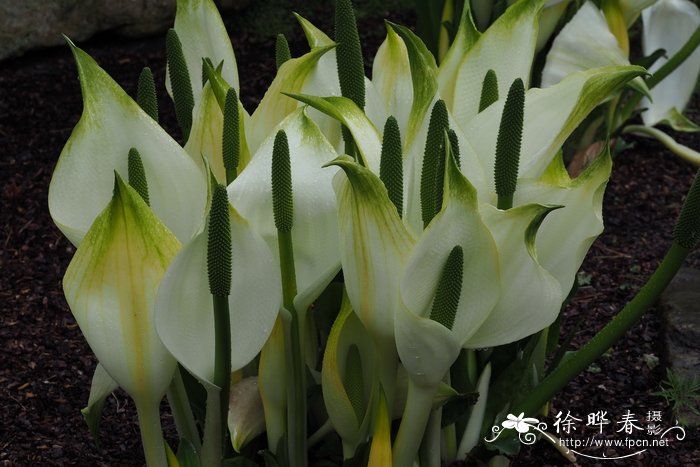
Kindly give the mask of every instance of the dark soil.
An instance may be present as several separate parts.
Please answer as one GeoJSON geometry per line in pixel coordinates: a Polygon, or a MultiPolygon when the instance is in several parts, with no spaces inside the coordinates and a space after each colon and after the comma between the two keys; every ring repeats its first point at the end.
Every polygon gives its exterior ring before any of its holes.
{"type": "MultiPolygon", "coordinates": [[[[82,110],[77,74],[67,46],[0,63],[0,385],[0,464],[10,466],[129,466],[144,464],[133,403],[120,391],[109,398],[104,411],[100,448],[96,448],[79,411],[86,404],[95,361],[64,301],[60,282],[74,249],[53,225],[47,211],[47,189],[56,160],[82,110]]],[[[566,312],[562,327],[563,334],[574,332],[573,346],[581,346],[633,296],[658,264],[670,242],[672,227],[695,169],[664,150],[660,145],[644,140],[632,140],[637,144],[617,159],[605,200],[606,231],[593,247],[582,269],[591,282],[581,288],[566,312]]],[[[552,415],[561,410],[585,419],[585,414],[600,409],[619,417],[627,408],[641,416],[651,410],[662,411],[665,424],[673,424],[667,403],[655,394],[663,376],[662,366],[651,370],[642,357],[646,354],[661,355],[660,319],[653,309],[597,365],[601,371],[587,371],[567,386],[553,402],[552,415]]],[[[164,39],[160,37],[136,41],[117,40],[106,35],[82,46],[133,96],[140,68],[150,65],[160,86],[161,124],[178,137],[172,106],[164,91],[164,39]]],[[[251,112],[274,75],[274,40],[252,37],[239,29],[231,31],[241,77],[241,96],[244,104],[251,112]]],[[[700,465],[700,447],[697,430],[688,430],[686,439],[623,461],[606,461],[618,465],[700,465]]],[[[565,465],[566,461],[549,445],[541,442],[522,451],[516,466],[565,465]]],[[[372,56],[383,37],[385,27],[378,18],[361,21],[366,56],[372,56]]],[[[331,32],[329,10],[312,17],[321,19],[320,26],[331,32]]],[[[294,56],[304,49],[300,34],[290,40],[294,56]]],[[[171,420],[164,414],[165,431],[170,440],[175,436],[171,420]]],[[[694,148],[700,147],[700,138],[685,136],[679,139],[694,148]]],[[[688,265],[700,267],[700,251],[689,256],[688,265]]],[[[581,465],[596,465],[595,461],[580,460],[581,465]]],[[[410,23],[406,16],[392,19],[410,23]]]]}

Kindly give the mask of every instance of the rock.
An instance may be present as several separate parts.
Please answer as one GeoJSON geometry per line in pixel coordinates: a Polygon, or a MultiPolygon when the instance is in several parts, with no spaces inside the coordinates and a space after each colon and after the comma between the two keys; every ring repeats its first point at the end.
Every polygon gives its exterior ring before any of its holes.
{"type": "MultiPolygon", "coordinates": [[[[20,1],[0,1],[0,59],[19,55],[29,50],[43,47],[61,45],[65,43],[62,35],[66,35],[76,42],[85,40],[99,32],[114,31],[128,37],[138,37],[161,32],[172,25],[177,0],[22,0],[20,1]]],[[[249,0],[220,0],[216,2],[220,9],[240,9],[249,4],[249,0]]]]}
{"type": "MultiPolygon", "coordinates": [[[[664,355],[669,365],[678,376],[685,378],[700,378],[700,271],[692,268],[682,268],[666,289],[661,298],[660,305],[664,329],[664,355]]],[[[685,419],[689,426],[700,426],[700,417],[687,410],[678,416],[685,419]]]]}

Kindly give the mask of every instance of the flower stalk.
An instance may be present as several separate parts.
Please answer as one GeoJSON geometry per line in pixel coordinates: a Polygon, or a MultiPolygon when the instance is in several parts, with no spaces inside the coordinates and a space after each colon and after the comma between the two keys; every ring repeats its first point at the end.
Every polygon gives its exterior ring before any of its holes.
{"type": "Polygon", "coordinates": [[[284,130],[280,130],[275,137],[272,158],[272,199],[274,219],[278,237],[278,247],[282,280],[283,306],[291,314],[291,320],[284,321],[290,372],[292,381],[288,386],[287,414],[288,432],[288,451],[290,466],[295,467],[302,467],[307,465],[306,440],[307,436],[306,409],[305,366],[302,356],[302,346],[301,337],[302,327],[299,314],[294,305],[294,298],[297,294],[297,286],[292,237],[294,213],[290,154],[287,136],[284,130]]]}
{"type": "MultiPolygon", "coordinates": [[[[228,197],[224,186],[216,184],[213,194],[209,225],[209,234],[207,244],[207,266],[210,291],[212,295],[214,314],[215,343],[214,378],[213,383],[218,389],[218,415],[206,413],[208,417],[215,417],[213,423],[219,430],[213,430],[209,433],[219,441],[211,440],[212,444],[219,446],[218,453],[219,459],[210,459],[211,465],[220,465],[224,457],[227,437],[226,432],[223,428],[228,417],[228,405],[230,389],[231,365],[231,350],[230,313],[228,299],[231,287],[232,265],[231,239],[228,197]]],[[[209,393],[214,391],[208,391],[208,403],[210,398],[209,393]]],[[[207,412],[213,411],[208,407],[207,412]]]]}
{"type": "Polygon", "coordinates": [[[600,331],[580,349],[568,357],[534,389],[529,393],[526,399],[515,406],[511,412],[534,413],[551,399],[554,395],[604,353],[631,328],[648,309],[655,303],[676,274],[685,259],[700,237],[700,172],[696,177],[683,205],[674,233],[673,243],[660,264],[646,283],[632,300],[600,331]]]}

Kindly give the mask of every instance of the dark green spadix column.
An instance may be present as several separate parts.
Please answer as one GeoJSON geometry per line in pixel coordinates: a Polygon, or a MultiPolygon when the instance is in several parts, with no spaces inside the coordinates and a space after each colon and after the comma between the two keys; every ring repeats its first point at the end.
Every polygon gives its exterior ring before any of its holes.
{"type": "Polygon", "coordinates": [[[230,87],[227,92],[225,100],[223,115],[222,150],[223,163],[226,171],[226,181],[227,185],[234,181],[237,176],[237,170],[240,160],[240,127],[238,97],[234,88],[230,87]]]}
{"type": "Polygon", "coordinates": [[[231,289],[232,271],[232,258],[230,220],[228,197],[226,189],[223,185],[217,184],[214,188],[209,216],[207,247],[207,268],[209,287],[213,300],[215,339],[214,384],[221,388],[220,398],[221,452],[222,460],[226,443],[226,432],[225,427],[227,423],[230,387],[231,363],[231,344],[230,319],[228,298],[231,289]]]}
{"type": "Polygon", "coordinates": [[[389,198],[396,208],[400,217],[402,216],[403,198],[403,157],[400,132],[396,119],[391,115],[387,120],[384,127],[383,138],[380,162],[380,178],[387,189],[389,198]]]}
{"type": "Polygon", "coordinates": [[[275,56],[276,58],[276,68],[278,69],[287,61],[291,59],[291,53],[288,42],[283,34],[278,34],[276,38],[275,56]]]}
{"type": "Polygon", "coordinates": [[[457,165],[457,167],[461,167],[460,152],[459,145],[459,141],[458,137],[456,133],[453,129],[448,129],[448,138],[450,143],[451,151],[457,165]]]}
{"type": "Polygon", "coordinates": [[[457,245],[451,251],[445,263],[438,285],[430,315],[430,319],[439,323],[451,330],[455,319],[460,299],[463,274],[464,260],[463,250],[461,246],[457,245]]]}
{"type": "Polygon", "coordinates": [[[143,164],[139,151],[135,148],[130,148],[128,155],[127,168],[129,185],[138,193],[147,205],[150,205],[148,185],[143,164]]]}
{"type": "Polygon", "coordinates": [[[499,99],[497,76],[494,70],[490,69],[486,74],[483,81],[481,94],[479,108],[479,114],[499,99]]]}
{"type": "Polygon", "coordinates": [[[183,133],[183,137],[185,141],[188,139],[192,124],[192,113],[194,106],[194,100],[191,82],[180,40],[175,30],[171,28],[166,35],[166,55],[173,99],[178,123],[183,133]]]}
{"type": "Polygon", "coordinates": [[[159,121],[158,112],[157,98],[155,84],[151,69],[148,67],[144,67],[139,76],[137,88],[137,96],[136,100],[139,105],[151,118],[157,122],[159,121]]]}
{"type": "Polygon", "coordinates": [[[434,105],[431,113],[426,141],[421,175],[420,194],[422,218],[424,226],[427,226],[435,215],[436,198],[438,193],[436,188],[438,176],[437,176],[441,163],[441,159],[444,159],[444,151],[445,133],[449,128],[449,123],[447,109],[444,100],[438,100],[434,105]]]}
{"type": "MultiPolygon", "coordinates": [[[[355,16],[351,0],[336,0],[335,19],[335,40],[338,44],[336,49],[337,65],[340,87],[342,96],[351,99],[360,109],[364,109],[365,103],[364,62],[355,16]]],[[[355,146],[351,132],[344,126],[342,130],[347,154],[357,158],[355,146]]]]}
{"type": "Polygon", "coordinates": [[[504,107],[497,138],[494,175],[496,191],[498,198],[498,208],[505,210],[512,208],[514,194],[516,189],[518,174],[524,115],[525,92],[522,80],[518,78],[514,81],[509,90],[504,107]]]}

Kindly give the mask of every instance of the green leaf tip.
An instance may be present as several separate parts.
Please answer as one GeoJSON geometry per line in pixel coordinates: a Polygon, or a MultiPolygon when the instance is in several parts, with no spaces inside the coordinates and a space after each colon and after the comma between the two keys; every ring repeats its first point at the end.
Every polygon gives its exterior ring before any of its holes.
{"type": "Polygon", "coordinates": [[[391,115],[385,123],[380,161],[380,178],[386,187],[391,201],[397,209],[399,216],[402,217],[403,197],[403,158],[400,132],[397,120],[391,115]]]}
{"type": "Polygon", "coordinates": [[[194,106],[194,97],[190,77],[188,71],[186,62],[179,37],[174,29],[170,29],[166,36],[166,55],[169,75],[172,91],[174,104],[178,123],[182,130],[184,139],[188,139],[192,124],[192,113],[194,106]]]}
{"type": "Polygon", "coordinates": [[[275,52],[276,62],[276,66],[278,70],[285,62],[291,59],[291,53],[288,42],[284,34],[279,33],[276,38],[275,52]]]}
{"type": "Polygon", "coordinates": [[[272,162],[272,194],[273,210],[275,225],[279,232],[291,232],[293,225],[293,209],[292,184],[290,154],[287,136],[284,130],[280,130],[276,135],[273,147],[272,162]]]}
{"type": "Polygon", "coordinates": [[[218,183],[214,188],[209,216],[209,226],[207,242],[207,268],[210,292],[213,296],[224,297],[230,294],[232,271],[232,258],[229,204],[226,188],[218,183]]]}
{"type": "Polygon", "coordinates": [[[497,139],[494,175],[496,191],[498,195],[498,209],[506,209],[512,208],[512,201],[516,188],[517,182],[524,117],[525,92],[523,81],[519,78],[512,83],[505,102],[497,139]]]}
{"type": "Polygon", "coordinates": [[[451,330],[454,322],[460,299],[464,264],[464,254],[461,246],[457,245],[451,251],[445,263],[437,288],[429,318],[438,323],[451,330]]]}
{"type": "Polygon", "coordinates": [[[132,147],[128,153],[128,161],[127,165],[128,179],[129,183],[141,197],[146,204],[150,206],[149,191],[145,171],[140,153],[137,149],[132,147]]]}
{"type": "Polygon", "coordinates": [[[203,80],[206,75],[206,81],[203,86],[207,83],[209,83],[221,110],[223,113],[225,102],[226,94],[230,86],[228,84],[221,75],[221,72],[223,68],[223,62],[222,60],[216,68],[210,58],[202,58],[202,66],[203,80]]]}
{"type": "Polygon", "coordinates": [[[479,113],[480,113],[492,104],[497,101],[499,97],[497,76],[493,69],[489,69],[486,74],[483,81],[479,106],[479,113]]]}
{"type": "Polygon", "coordinates": [[[122,197],[122,193],[126,186],[126,184],[120,174],[114,169],[114,176],[113,195],[113,199],[118,199],[122,197]]]}
{"type": "Polygon", "coordinates": [[[155,83],[151,69],[148,67],[144,67],[139,76],[137,88],[137,96],[136,100],[139,105],[154,121],[158,122],[158,107],[155,83]]]}
{"type": "Polygon", "coordinates": [[[66,42],[68,46],[72,49],[76,49],[77,47],[75,43],[65,34],[61,34],[61,35],[66,42]]]}
{"type": "Polygon", "coordinates": [[[351,0],[337,0],[335,12],[335,40],[337,44],[337,67],[342,97],[349,97],[360,109],[364,109],[365,103],[364,63],[355,16],[351,0]]]}
{"type": "Polygon", "coordinates": [[[365,406],[364,399],[364,388],[361,357],[357,346],[353,344],[349,348],[347,353],[344,380],[344,384],[347,396],[350,401],[353,408],[359,425],[364,417],[365,406]]]}
{"type": "Polygon", "coordinates": [[[209,73],[208,69],[214,70],[214,66],[213,63],[209,57],[205,57],[207,58],[202,58],[202,68],[201,73],[202,83],[202,87],[203,89],[209,79],[209,73]]]}
{"type": "Polygon", "coordinates": [[[686,197],[674,229],[673,235],[674,241],[681,246],[690,250],[694,248],[700,238],[700,171],[698,171],[695,177],[692,185],[686,197]]]}
{"type": "Polygon", "coordinates": [[[436,197],[438,193],[437,186],[440,166],[445,167],[441,163],[441,159],[444,159],[444,151],[445,133],[449,128],[448,114],[446,105],[443,100],[438,100],[434,105],[430,117],[422,167],[420,190],[421,212],[424,226],[427,226],[435,215],[436,197]]]}
{"type": "Polygon", "coordinates": [[[236,177],[236,173],[240,160],[241,145],[240,144],[240,122],[238,97],[235,89],[232,87],[227,90],[223,112],[222,151],[223,163],[226,170],[227,184],[231,183],[236,177]]]}

